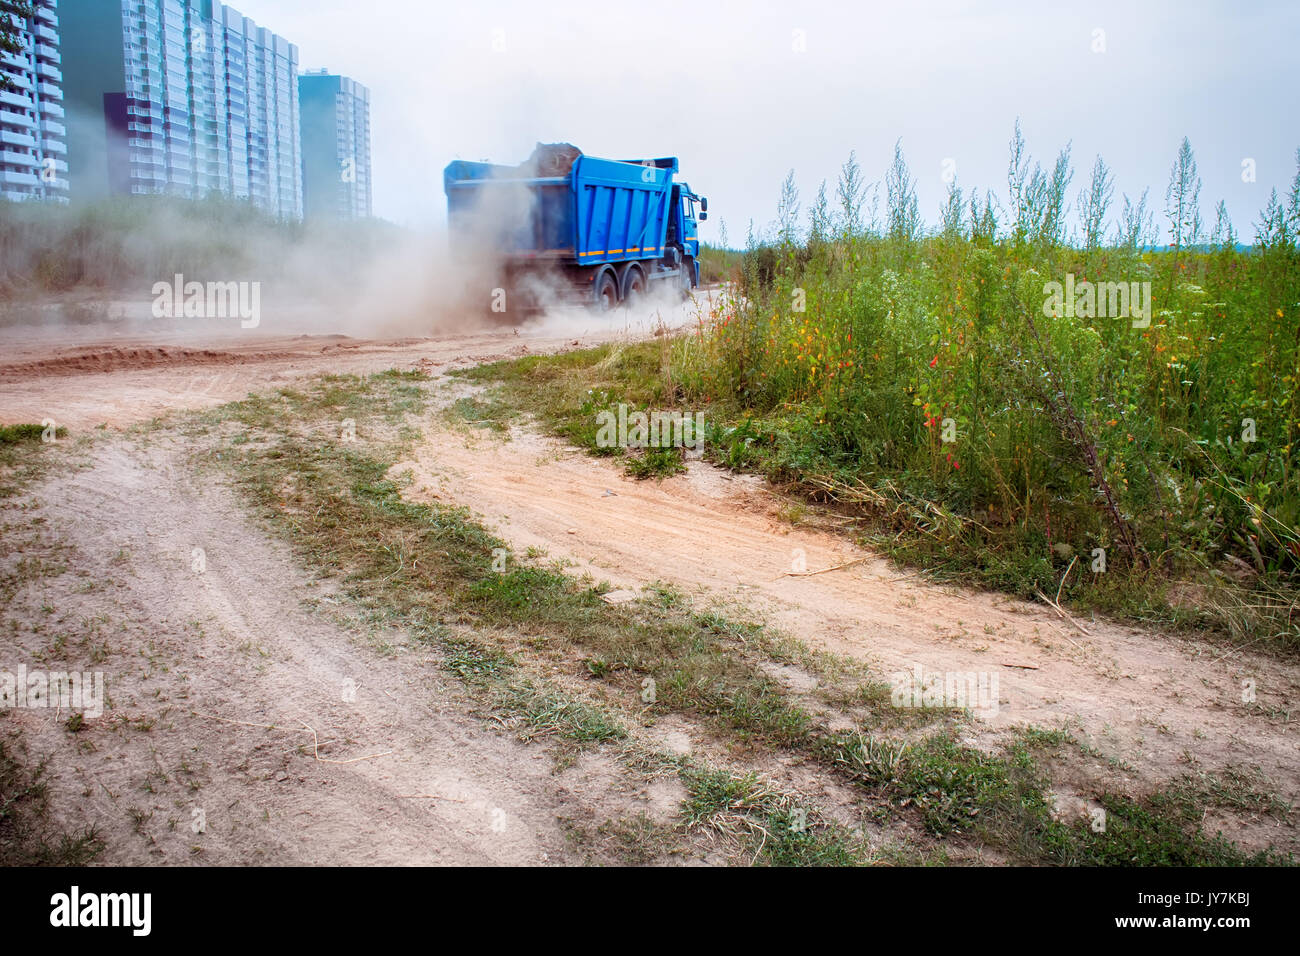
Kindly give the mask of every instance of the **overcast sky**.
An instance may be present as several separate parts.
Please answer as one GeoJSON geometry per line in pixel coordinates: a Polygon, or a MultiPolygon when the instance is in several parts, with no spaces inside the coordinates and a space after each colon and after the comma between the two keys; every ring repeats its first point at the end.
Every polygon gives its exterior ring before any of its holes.
{"type": "Polygon", "coordinates": [[[441,170],[452,158],[521,162],[537,141],[567,141],[594,155],[616,158],[677,155],[684,179],[711,201],[703,238],[715,241],[724,222],[731,245],[743,244],[751,218],[760,229],[774,220],[781,181],[794,168],[805,217],[823,178],[831,194],[840,165],[853,148],[869,181],[881,180],[899,137],[916,181],[922,216],[934,224],[945,192],[944,160],[953,160],[958,185],[1006,193],[1007,142],[1018,115],[1032,156],[1049,167],[1058,149],[1072,141],[1075,175],[1070,191],[1071,219],[1095,155],[1100,152],[1117,176],[1116,206],[1148,185],[1158,211],[1181,137],[1190,136],[1204,182],[1201,216],[1213,224],[1213,207],[1222,197],[1246,242],[1271,189],[1288,190],[1300,145],[1300,4],[1290,0],[1146,2],[976,2],[916,0],[817,2],[576,2],[572,0],[448,3],[419,0],[240,0],[231,5],[300,46],[302,69],[329,67],[371,88],[376,215],[410,226],[444,222],[441,170]],[[1254,160],[1256,182],[1243,182],[1245,159],[1254,160]]]}

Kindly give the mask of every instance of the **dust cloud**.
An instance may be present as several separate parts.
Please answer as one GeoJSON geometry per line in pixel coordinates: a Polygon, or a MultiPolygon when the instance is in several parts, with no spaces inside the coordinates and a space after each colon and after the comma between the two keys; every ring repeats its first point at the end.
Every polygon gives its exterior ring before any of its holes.
{"type": "MultiPolygon", "coordinates": [[[[0,339],[58,331],[66,335],[166,333],[171,342],[209,341],[215,338],[313,334],[373,339],[429,336],[502,328],[575,336],[622,327],[632,336],[693,322],[697,310],[674,290],[662,289],[633,306],[600,313],[585,307],[591,291],[573,285],[559,270],[514,271],[502,253],[533,228],[536,192],[523,184],[499,181],[475,192],[477,201],[445,226],[416,231],[382,221],[283,223],[232,200],[134,197],[61,207],[48,204],[0,204],[0,339]],[[244,294],[245,312],[213,305],[212,286],[244,294]]],[[[536,153],[518,167],[499,167],[506,172],[560,174],[555,153],[536,153]]]]}

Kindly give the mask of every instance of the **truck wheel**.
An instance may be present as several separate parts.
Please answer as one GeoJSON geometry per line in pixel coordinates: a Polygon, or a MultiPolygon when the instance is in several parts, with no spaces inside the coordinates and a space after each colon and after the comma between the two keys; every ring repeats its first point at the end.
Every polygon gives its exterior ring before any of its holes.
{"type": "Polygon", "coordinates": [[[687,258],[682,258],[680,266],[681,271],[680,278],[680,287],[682,298],[688,300],[691,296],[693,287],[694,265],[692,260],[687,258]]]}
{"type": "Polygon", "coordinates": [[[606,271],[596,280],[595,297],[595,305],[598,311],[605,312],[613,310],[617,306],[619,299],[617,285],[613,276],[606,271]]]}
{"type": "Polygon", "coordinates": [[[639,266],[630,266],[624,278],[623,287],[623,302],[626,307],[632,307],[643,297],[646,291],[646,278],[639,266]]]}

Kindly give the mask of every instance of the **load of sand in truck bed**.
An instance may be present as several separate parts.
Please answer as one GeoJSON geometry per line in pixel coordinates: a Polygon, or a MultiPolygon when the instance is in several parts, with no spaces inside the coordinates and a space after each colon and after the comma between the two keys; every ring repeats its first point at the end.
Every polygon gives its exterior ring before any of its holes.
{"type": "Polygon", "coordinates": [[[528,159],[519,166],[520,171],[531,177],[560,177],[568,175],[577,159],[582,155],[582,151],[568,143],[543,144],[539,142],[528,159]]]}

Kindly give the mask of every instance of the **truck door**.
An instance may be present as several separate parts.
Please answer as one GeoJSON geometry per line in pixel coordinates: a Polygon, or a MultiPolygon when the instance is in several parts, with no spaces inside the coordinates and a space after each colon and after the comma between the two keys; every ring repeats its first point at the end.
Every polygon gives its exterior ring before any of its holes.
{"type": "Polygon", "coordinates": [[[689,191],[684,189],[677,204],[682,224],[682,242],[685,256],[694,257],[698,256],[698,225],[695,208],[696,199],[689,191]]]}
{"type": "Polygon", "coordinates": [[[665,243],[665,255],[668,248],[681,245],[682,240],[681,211],[681,190],[679,185],[673,185],[668,210],[668,219],[665,243]]]}

